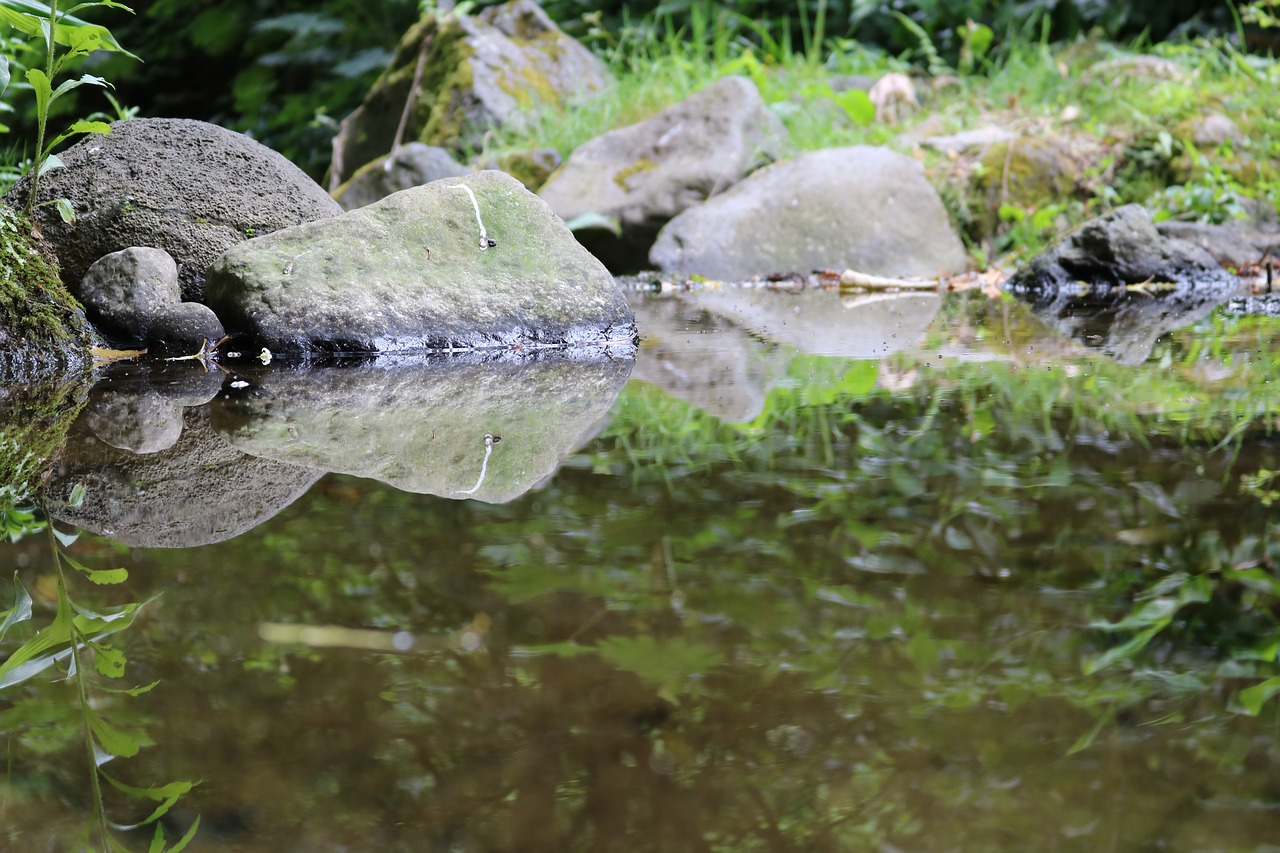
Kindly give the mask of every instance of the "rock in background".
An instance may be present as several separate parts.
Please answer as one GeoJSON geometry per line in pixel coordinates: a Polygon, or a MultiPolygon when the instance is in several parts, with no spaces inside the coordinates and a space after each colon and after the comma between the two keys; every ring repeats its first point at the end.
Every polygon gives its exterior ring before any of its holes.
{"type": "Polygon", "coordinates": [[[1243,291],[1242,281],[1221,268],[1207,251],[1191,243],[1159,234],[1145,209],[1138,205],[1127,205],[1088,222],[1033,259],[1009,279],[1006,288],[1030,304],[1035,314],[1057,330],[1105,353],[1122,364],[1139,364],[1148,358],[1158,337],[1168,331],[1189,325],[1210,313],[1216,305],[1243,291]]]}
{"type": "Polygon", "coordinates": [[[489,171],[407,190],[341,216],[288,229],[246,243],[227,252],[210,272],[208,300],[231,334],[239,332],[278,355],[306,359],[344,354],[499,349],[522,353],[544,347],[575,347],[599,353],[604,340],[615,341],[633,352],[634,322],[631,310],[608,270],[582,248],[548,207],[513,178],[501,172],[489,171]]]}
{"type": "Polygon", "coordinates": [[[442,179],[467,175],[471,170],[453,159],[446,149],[417,142],[411,142],[387,156],[374,160],[357,171],[353,177],[332,194],[345,211],[365,206],[396,192],[442,179]]]}
{"type": "Polygon", "coordinates": [[[579,146],[538,193],[567,222],[589,212],[615,218],[621,227],[620,238],[604,229],[578,231],[579,240],[616,273],[636,272],[645,266],[650,246],[661,228],[678,214],[729,188],[752,170],[782,154],[788,134],[776,116],[767,109],[755,84],[743,77],[732,76],[721,79],[697,93],[642,122],[608,132],[579,146]]]}
{"type": "Polygon", "coordinates": [[[932,276],[963,271],[968,259],[937,193],[916,161],[882,147],[857,146],[812,152],[756,172],[727,191],[677,216],[661,230],[649,260],[663,271],[699,274],[722,280],[739,280],[770,272],[849,268],[872,274],[892,276],[932,276]]]}
{"type": "MultiPolygon", "coordinates": [[[[39,203],[62,197],[70,200],[77,216],[75,224],[63,223],[54,204],[37,207],[36,216],[46,238],[56,251],[63,280],[78,298],[80,283],[91,265],[105,255],[138,245],[164,249],[177,263],[183,300],[202,302],[206,271],[224,250],[247,238],[338,213],[341,209],[312,179],[279,154],[241,134],[208,123],[182,119],[133,119],[112,124],[111,134],[90,136],[59,154],[65,167],[50,171],[39,181],[39,203]]],[[[11,188],[5,198],[26,200],[30,187],[28,177],[11,188]]]]}
{"type": "Polygon", "coordinates": [[[522,121],[522,112],[537,107],[555,107],[602,89],[610,79],[603,62],[576,41],[561,32],[533,0],[514,0],[502,6],[490,7],[477,16],[428,13],[402,39],[393,60],[357,110],[345,119],[335,140],[329,185],[334,188],[361,166],[392,151],[408,103],[409,110],[401,143],[416,140],[458,151],[481,148],[486,130],[522,121]]]}

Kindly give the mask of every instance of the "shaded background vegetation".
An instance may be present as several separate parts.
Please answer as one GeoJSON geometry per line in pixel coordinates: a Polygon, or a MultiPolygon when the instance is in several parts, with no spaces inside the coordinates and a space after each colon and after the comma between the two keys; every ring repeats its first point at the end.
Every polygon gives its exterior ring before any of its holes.
{"type": "MultiPolygon", "coordinates": [[[[353,110],[390,57],[397,40],[420,13],[420,0],[137,0],[133,18],[116,11],[96,15],[143,63],[116,56],[99,62],[94,71],[115,82],[119,102],[143,115],[202,119],[248,133],[293,160],[318,179],[324,173],[335,123],[353,110]]],[[[1180,35],[1236,32],[1231,4],[1190,0],[1102,3],[1091,0],[985,0],[897,3],[818,0],[712,3],[683,0],[631,3],[572,0],[547,0],[543,7],[568,33],[604,49],[624,38],[635,44],[690,27],[694,18],[732,30],[743,43],[766,41],[800,51],[822,46],[814,43],[850,39],[890,55],[916,56],[921,48],[919,35],[903,23],[900,12],[920,26],[944,59],[954,64],[967,20],[988,24],[998,39],[1068,39],[1096,29],[1109,38],[1158,40],[1180,35]]],[[[105,108],[100,94],[64,99],[60,106],[67,117],[105,108]]],[[[22,113],[11,118],[16,140],[26,137],[32,116],[22,113]]],[[[495,0],[480,0],[469,9],[493,5],[495,0]]]]}

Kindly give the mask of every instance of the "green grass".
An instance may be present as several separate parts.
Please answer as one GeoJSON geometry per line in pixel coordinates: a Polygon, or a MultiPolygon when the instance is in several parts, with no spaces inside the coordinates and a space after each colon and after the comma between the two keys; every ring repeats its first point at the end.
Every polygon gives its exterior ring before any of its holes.
{"type": "Polygon", "coordinates": [[[617,84],[586,104],[564,111],[542,111],[523,133],[503,132],[492,137],[490,155],[536,145],[554,147],[566,158],[578,145],[607,131],[642,120],[728,74],[752,77],[767,104],[785,122],[797,152],[860,144],[887,145],[921,159],[979,264],[1034,253],[1059,233],[1120,204],[1137,201],[1163,216],[1221,222],[1237,214],[1239,198],[1259,198],[1280,209],[1280,185],[1274,164],[1280,152],[1280,67],[1270,58],[1247,56],[1220,39],[1125,45],[1086,39],[1051,45],[1029,33],[1011,34],[990,52],[969,62],[973,72],[932,77],[905,61],[849,40],[827,39],[820,49],[789,50],[789,34],[721,14],[714,18],[696,15],[686,28],[627,28],[615,35],[600,34],[593,46],[611,67],[617,84]],[[916,145],[920,139],[993,124],[1008,127],[1030,139],[1054,133],[1081,147],[1084,166],[1069,197],[1020,200],[1023,216],[980,215],[972,187],[974,155],[953,158],[916,145]],[[874,78],[891,71],[912,73],[922,107],[891,125],[869,120],[859,94],[840,94],[842,79],[854,74],[874,78]],[[1239,126],[1244,143],[1192,152],[1180,136],[1189,121],[1214,111],[1230,116],[1239,126]],[[1165,77],[1122,71],[1100,74],[1105,63],[1156,62],[1177,74],[1165,77]],[[1036,212],[1052,207],[1052,215],[1035,217],[1036,212]],[[1031,220],[1052,228],[1029,228],[1031,220]]]}

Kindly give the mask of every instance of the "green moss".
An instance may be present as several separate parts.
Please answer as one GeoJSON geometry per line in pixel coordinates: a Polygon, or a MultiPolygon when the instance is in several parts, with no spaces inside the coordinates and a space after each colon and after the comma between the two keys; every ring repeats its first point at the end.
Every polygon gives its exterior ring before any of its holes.
{"type": "Polygon", "coordinates": [[[1066,141],[1055,136],[1039,138],[1023,138],[993,145],[986,151],[973,175],[973,187],[976,197],[982,200],[982,209],[975,218],[981,236],[988,236],[994,232],[1000,221],[999,209],[1006,205],[1031,210],[1048,201],[1060,201],[1074,193],[1079,172],[1066,141]]]}
{"type": "Polygon", "coordinates": [[[81,376],[48,385],[12,387],[0,410],[0,507],[17,505],[29,500],[37,491],[44,473],[65,444],[68,431],[86,402],[88,383],[81,376]]]}
{"type": "Polygon", "coordinates": [[[0,204],[0,339],[8,348],[27,347],[39,350],[69,353],[78,348],[86,351],[92,335],[78,303],[61,282],[56,265],[31,235],[31,225],[17,210],[0,204]]]}
{"type": "Polygon", "coordinates": [[[629,179],[638,174],[642,174],[655,168],[658,165],[650,159],[642,157],[630,166],[623,169],[614,175],[613,180],[623,191],[630,192],[632,188],[628,183],[629,179]]]}

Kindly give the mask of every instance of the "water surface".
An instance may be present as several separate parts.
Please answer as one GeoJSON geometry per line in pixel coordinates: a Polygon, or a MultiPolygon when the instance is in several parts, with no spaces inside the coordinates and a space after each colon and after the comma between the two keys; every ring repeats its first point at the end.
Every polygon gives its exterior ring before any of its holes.
{"type": "MultiPolygon", "coordinates": [[[[1280,323],[1215,313],[1123,346],[1096,327],[1074,340],[1017,301],[963,294],[841,306],[837,295],[768,293],[725,304],[725,294],[637,299],[645,340],[637,364],[474,371],[462,381],[429,371],[370,387],[379,373],[331,375],[326,397],[288,370],[178,375],[121,366],[95,387],[46,490],[50,515],[90,529],[68,552],[86,566],[128,568],[126,584],[99,587],[72,573],[69,594],[88,606],[150,601],[114,642],[129,656],[124,685],[160,683],[142,696],[93,693],[99,713],[151,742],[136,757],[109,759],[103,769],[135,786],[200,780],[161,820],[171,840],[202,819],[190,851],[1270,850],[1280,834],[1276,701],[1249,710],[1239,692],[1276,674],[1277,530],[1271,509],[1280,323]],[[164,403],[169,425],[140,437],[119,424],[164,421],[137,411],[164,403]]],[[[66,849],[88,821],[93,803],[75,686],[51,671],[0,693],[8,765],[0,798],[0,845],[12,850],[66,849]]],[[[48,539],[32,534],[0,549],[35,600],[35,626],[48,624],[56,596],[48,539]]],[[[107,789],[107,813],[121,825],[142,820],[153,806],[107,789]]],[[[150,829],[117,836],[144,850],[150,829]]]]}

